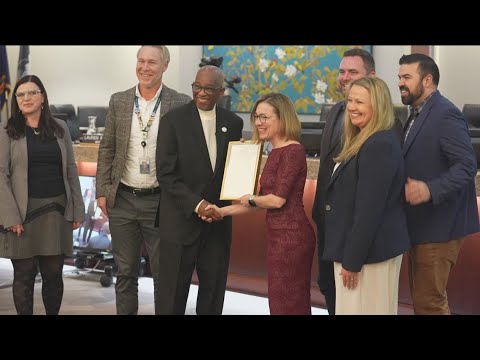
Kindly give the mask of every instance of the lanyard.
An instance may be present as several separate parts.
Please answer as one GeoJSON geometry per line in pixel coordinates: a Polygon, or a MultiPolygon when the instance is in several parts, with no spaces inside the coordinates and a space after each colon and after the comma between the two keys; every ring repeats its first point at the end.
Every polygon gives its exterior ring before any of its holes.
{"type": "Polygon", "coordinates": [[[135,108],[134,110],[138,120],[139,124],[139,126],[142,132],[143,140],[141,143],[142,146],[145,150],[146,144],[147,136],[153,122],[161,100],[161,93],[160,93],[157,99],[156,103],[148,121],[146,126],[144,127],[140,112],[139,104],[138,102],[138,98],[136,95],[134,100],[135,108]]]}

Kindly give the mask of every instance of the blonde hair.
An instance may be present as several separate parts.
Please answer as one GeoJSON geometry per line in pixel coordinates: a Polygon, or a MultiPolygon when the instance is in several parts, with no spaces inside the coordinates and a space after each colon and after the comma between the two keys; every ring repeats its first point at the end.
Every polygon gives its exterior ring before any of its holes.
{"type": "Polygon", "coordinates": [[[169,64],[170,60],[170,54],[169,50],[166,46],[162,45],[142,45],[138,51],[137,52],[137,56],[138,58],[138,54],[141,48],[148,46],[153,47],[159,49],[162,53],[162,60],[163,64],[169,64]]]}
{"type": "Polygon", "coordinates": [[[279,135],[286,140],[300,141],[301,125],[293,103],[288,97],[280,93],[270,93],[265,95],[264,95],[257,100],[250,115],[250,121],[253,129],[252,138],[253,142],[260,142],[258,130],[255,125],[255,118],[256,110],[259,104],[264,102],[267,103],[273,107],[275,113],[279,119],[280,123],[280,128],[279,135]]]}
{"type": "Polygon", "coordinates": [[[339,155],[333,160],[336,162],[343,162],[357,155],[361,147],[370,136],[379,131],[391,129],[394,124],[394,110],[390,92],[386,83],[380,78],[373,76],[368,76],[351,82],[348,89],[346,99],[347,99],[353,86],[359,86],[365,88],[369,93],[373,112],[372,117],[366,126],[361,130],[356,126],[351,123],[350,117],[348,111],[345,111],[342,140],[343,146],[339,155]]]}

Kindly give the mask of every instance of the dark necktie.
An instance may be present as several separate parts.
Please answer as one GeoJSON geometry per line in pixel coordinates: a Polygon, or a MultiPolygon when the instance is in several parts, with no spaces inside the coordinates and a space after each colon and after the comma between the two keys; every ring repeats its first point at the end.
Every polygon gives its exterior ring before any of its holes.
{"type": "Polygon", "coordinates": [[[405,124],[405,129],[404,142],[405,142],[411,129],[413,125],[415,120],[419,113],[418,108],[417,110],[416,108],[412,110],[405,124]]]}

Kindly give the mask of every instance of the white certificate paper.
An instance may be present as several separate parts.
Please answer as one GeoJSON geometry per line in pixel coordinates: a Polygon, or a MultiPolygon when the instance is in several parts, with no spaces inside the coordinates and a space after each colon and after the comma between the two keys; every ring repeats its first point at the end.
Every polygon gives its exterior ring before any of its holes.
{"type": "Polygon", "coordinates": [[[256,185],[257,185],[259,169],[261,157],[262,144],[249,141],[242,142],[236,141],[229,144],[224,174],[220,198],[222,200],[235,200],[246,194],[255,194],[256,185]]]}

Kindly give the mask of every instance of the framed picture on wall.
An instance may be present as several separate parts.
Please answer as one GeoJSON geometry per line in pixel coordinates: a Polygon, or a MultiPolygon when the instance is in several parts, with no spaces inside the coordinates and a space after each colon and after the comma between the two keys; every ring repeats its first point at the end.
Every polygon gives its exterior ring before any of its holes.
{"type": "Polygon", "coordinates": [[[323,103],[335,103],[343,98],[337,87],[336,81],[340,62],[345,51],[354,47],[361,47],[371,52],[372,46],[351,45],[345,46],[288,46],[280,45],[258,46],[224,46],[208,45],[203,47],[203,53],[204,59],[220,59],[221,67],[226,76],[228,93],[231,97],[231,110],[237,112],[250,112],[259,96],[272,92],[280,92],[288,96],[294,103],[299,114],[319,114],[323,103]]]}

